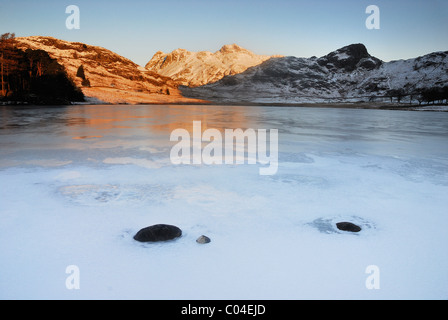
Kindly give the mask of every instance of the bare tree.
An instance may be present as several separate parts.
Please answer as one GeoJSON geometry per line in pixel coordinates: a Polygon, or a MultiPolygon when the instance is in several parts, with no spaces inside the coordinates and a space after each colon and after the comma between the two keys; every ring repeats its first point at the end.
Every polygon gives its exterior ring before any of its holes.
{"type": "Polygon", "coordinates": [[[0,62],[1,84],[1,92],[2,96],[7,96],[9,89],[9,83],[5,80],[10,74],[18,63],[17,59],[15,59],[16,42],[14,33],[5,33],[0,36],[0,62]]]}

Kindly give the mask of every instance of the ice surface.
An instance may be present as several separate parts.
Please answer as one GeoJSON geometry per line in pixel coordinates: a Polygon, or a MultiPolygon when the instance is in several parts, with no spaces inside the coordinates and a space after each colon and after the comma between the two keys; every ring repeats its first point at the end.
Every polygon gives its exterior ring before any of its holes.
{"type": "Polygon", "coordinates": [[[0,299],[386,299],[448,299],[448,251],[444,249],[448,241],[448,113],[316,108],[193,106],[72,106],[49,108],[1,107],[0,119],[0,299]],[[209,128],[250,128],[279,129],[279,170],[274,176],[259,176],[258,165],[172,165],[169,160],[170,132],[178,127],[192,130],[192,120],[201,120],[209,128]],[[174,224],[183,230],[182,238],[164,243],[143,244],[132,240],[138,229],[157,223],[174,224]],[[366,267],[376,265],[380,271],[380,289],[366,289],[366,267]],[[66,286],[68,265],[77,265],[80,271],[80,289],[70,290],[66,286]],[[355,234],[338,230],[335,225],[338,221],[350,221],[361,226],[363,231],[355,234]],[[204,233],[212,242],[202,247],[195,240],[204,233]],[[81,136],[96,137],[91,139],[72,139],[81,136]]]}

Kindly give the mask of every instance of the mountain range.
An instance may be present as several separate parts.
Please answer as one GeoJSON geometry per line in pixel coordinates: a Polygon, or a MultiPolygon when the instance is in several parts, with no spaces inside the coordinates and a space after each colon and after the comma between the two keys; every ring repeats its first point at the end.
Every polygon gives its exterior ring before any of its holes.
{"type": "Polygon", "coordinates": [[[353,44],[337,50],[319,58],[315,57],[307,58],[287,57],[273,58],[240,74],[224,78],[218,82],[195,88],[181,88],[184,95],[191,97],[199,97],[219,103],[283,103],[287,104],[306,103],[371,102],[375,101],[382,102],[400,101],[417,102],[422,98],[421,93],[430,90],[445,90],[445,95],[448,82],[448,51],[433,53],[413,59],[384,62],[370,55],[363,44],[353,44]]]}
{"type": "Polygon", "coordinates": [[[290,56],[272,56],[258,55],[235,44],[225,45],[219,50],[213,53],[208,51],[192,52],[180,48],[170,53],[157,52],[144,67],[107,49],[76,42],[70,42],[49,37],[34,36],[17,38],[19,49],[43,50],[65,67],[68,75],[83,92],[90,102],[125,103],[131,104],[140,103],[273,103],[295,104],[310,103],[375,101],[383,102],[395,100],[414,102],[424,99],[422,92],[426,90],[446,90],[448,79],[448,51],[431,53],[427,55],[411,59],[385,62],[369,54],[364,44],[352,44],[334,51],[322,57],[301,58],[290,56]]]}

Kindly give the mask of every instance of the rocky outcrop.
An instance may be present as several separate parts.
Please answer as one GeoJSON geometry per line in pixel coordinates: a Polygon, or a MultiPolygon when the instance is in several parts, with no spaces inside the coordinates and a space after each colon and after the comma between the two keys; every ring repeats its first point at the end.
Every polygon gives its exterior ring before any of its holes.
{"type": "Polygon", "coordinates": [[[225,76],[238,74],[271,58],[273,56],[262,55],[258,55],[235,44],[225,45],[219,50],[214,53],[206,51],[196,52],[191,52],[184,49],[177,49],[169,53],[165,53],[158,51],[146,65],[145,68],[150,71],[171,78],[177,83],[185,86],[194,87],[216,82],[225,76]]]}
{"type": "Polygon", "coordinates": [[[357,69],[373,70],[382,65],[382,61],[374,57],[369,54],[366,47],[362,44],[353,44],[348,46],[347,46],[330,53],[327,55],[318,59],[317,62],[320,66],[326,67],[329,71],[338,71],[342,70],[345,72],[351,72],[357,69]]]}

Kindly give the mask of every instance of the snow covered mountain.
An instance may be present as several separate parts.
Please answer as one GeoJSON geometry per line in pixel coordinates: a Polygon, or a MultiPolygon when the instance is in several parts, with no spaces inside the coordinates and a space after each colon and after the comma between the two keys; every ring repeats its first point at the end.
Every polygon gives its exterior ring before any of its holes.
{"type": "Polygon", "coordinates": [[[200,102],[196,100],[184,98],[178,89],[178,84],[169,78],[147,70],[138,65],[132,61],[104,48],[76,42],[70,42],[50,37],[36,36],[16,38],[19,48],[23,50],[29,49],[46,51],[50,56],[64,66],[69,76],[87,97],[110,103],[157,103],[200,102]],[[79,70],[82,65],[82,72],[79,70]]]}
{"type": "Polygon", "coordinates": [[[199,97],[219,103],[303,103],[326,102],[388,101],[395,97],[408,101],[417,99],[417,93],[424,89],[445,87],[448,82],[448,52],[437,52],[413,59],[384,62],[370,55],[363,44],[352,44],[330,53],[320,58],[313,57],[309,58],[285,57],[271,59],[240,74],[226,77],[215,83],[195,88],[181,87],[183,94],[190,97],[199,97]]]}
{"type": "Polygon", "coordinates": [[[225,76],[238,74],[271,58],[281,56],[274,56],[258,55],[235,44],[230,45],[225,45],[218,51],[214,53],[206,51],[196,52],[191,52],[184,49],[177,49],[167,54],[160,51],[155,54],[145,67],[148,70],[170,78],[182,85],[193,87],[215,82],[221,79],[225,76]]]}

